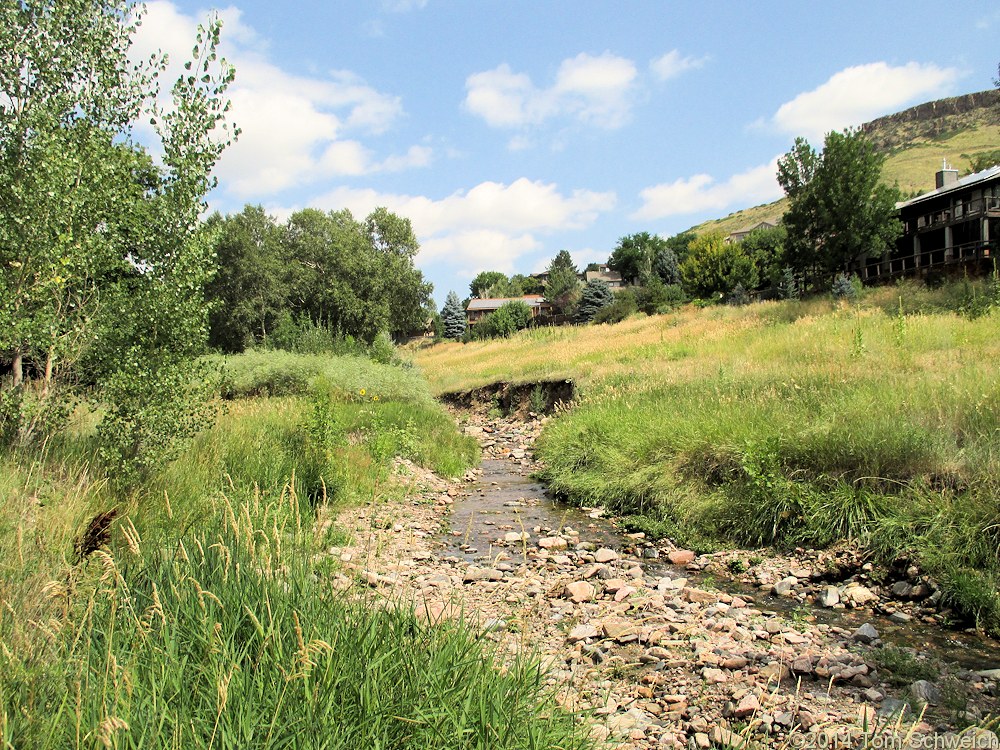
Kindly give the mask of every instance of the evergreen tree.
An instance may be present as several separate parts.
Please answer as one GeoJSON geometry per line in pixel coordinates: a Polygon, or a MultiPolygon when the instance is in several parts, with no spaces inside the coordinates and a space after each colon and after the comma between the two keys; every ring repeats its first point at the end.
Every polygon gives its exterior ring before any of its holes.
{"type": "Polygon", "coordinates": [[[466,317],[460,300],[458,296],[454,291],[450,291],[447,296],[445,304],[442,309],[441,316],[444,328],[444,337],[450,339],[458,340],[462,338],[465,332],[466,326],[466,317]]]}
{"type": "Polygon", "coordinates": [[[581,323],[589,323],[599,311],[613,303],[614,299],[614,294],[606,282],[599,280],[591,280],[584,286],[577,311],[576,320],[581,323]]]}

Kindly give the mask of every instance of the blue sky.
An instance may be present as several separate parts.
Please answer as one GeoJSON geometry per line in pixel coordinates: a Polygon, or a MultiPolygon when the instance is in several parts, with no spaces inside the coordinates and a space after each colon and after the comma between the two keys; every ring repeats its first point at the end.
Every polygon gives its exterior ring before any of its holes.
{"type": "MultiPolygon", "coordinates": [[[[217,8],[224,20],[224,54],[237,68],[232,117],[244,133],[218,165],[219,188],[211,195],[211,208],[231,213],[258,202],[281,220],[299,208],[351,209],[359,219],[380,204],[411,219],[422,246],[417,264],[434,284],[439,305],[451,288],[465,296],[470,279],[480,270],[529,273],[542,269],[560,249],[568,249],[579,263],[606,260],[619,237],[642,230],[669,236],[704,220],[779,198],[773,164],[799,134],[819,145],[825,132],[853,125],[927,100],[990,88],[1000,60],[1000,7],[994,2],[657,2],[393,0],[280,3],[269,0],[243,0],[217,8]]],[[[152,0],[138,45],[140,49],[162,48],[181,61],[209,7],[205,2],[152,0]]]]}

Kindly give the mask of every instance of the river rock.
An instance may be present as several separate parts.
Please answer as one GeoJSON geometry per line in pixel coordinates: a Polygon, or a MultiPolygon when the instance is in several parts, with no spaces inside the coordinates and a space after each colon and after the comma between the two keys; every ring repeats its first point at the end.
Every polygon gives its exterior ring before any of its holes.
{"type": "Polygon", "coordinates": [[[759,670],[759,676],[765,680],[779,682],[789,677],[790,673],[788,667],[779,662],[771,662],[759,670]]]}
{"type": "Polygon", "coordinates": [[[823,588],[816,599],[820,606],[830,608],[840,603],[840,594],[838,588],[835,586],[830,585],[823,588]]]}
{"type": "Polygon", "coordinates": [[[575,603],[580,603],[592,601],[595,597],[596,593],[595,587],[591,584],[584,581],[576,581],[566,585],[563,594],[564,597],[575,603]]]}
{"type": "Polygon", "coordinates": [[[761,710],[761,705],[757,696],[752,693],[748,693],[739,701],[734,710],[733,715],[737,718],[742,719],[754,715],[761,710]]]}
{"type": "Polygon", "coordinates": [[[599,634],[598,629],[593,625],[587,623],[576,625],[567,636],[567,642],[574,643],[585,640],[589,638],[596,638],[599,634]]]}
{"type": "Polygon", "coordinates": [[[711,729],[709,736],[712,743],[718,747],[723,748],[742,748],[747,743],[744,737],[728,729],[718,726],[716,726],[711,729]]]}
{"type": "Polygon", "coordinates": [[[686,587],[682,589],[681,597],[686,601],[693,603],[708,603],[718,601],[718,593],[695,588],[686,587]]]}
{"type": "Polygon", "coordinates": [[[879,639],[879,635],[874,626],[869,623],[865,623],[856,629],[851,636],[851,640],[866,644],[871,644],[879,639]]]}
{"type": "Polygon", "coordinates": [[[720,684],[726,682],[728,678],[725,672],[720,669],[712,667],[705,667],[701,672],[703,679],[710,684],[720,684]]]}
{"type": "Polygon", "coordinates": [[[671,564],[678,565],[686,565],[694,561],[696,554],[690,550],[674,550],[668,553],[668,558],[671,564]]]}
{"type": "Polygon", "coordinates": [[[540,548],[547,549],[564,549],[568,546],[567,542],[564,538],[557,536],[553,537],[544,537],[539,539],[537,543],[540,548]]]}
{"type": "Polygon", "coordinates": [[[780,596],[791,596],[795,588],[798,584],[798,579],[794,576],[788,576],[773,586],[773,594],[780,596]]]}
{"type": "Polygon", "coordinates": [[[617,552],[608,548],[599,548],[594,554],[594,558],[597,563],[607,563],[618,559],[619,556],[617,552]]]}
{"type": "Polygon", "coordinates": [[[852,582],[843,592],[842,598],[857,606],[861,606],[878,600],[878,595],[866,587],[852,582]]]}
{"type": "Polygon", "coordinates": [[[926,704],[937,705],[941,700],[941,693],[938,687],[934,684],[926,680],[918,680],[910,685],[909,690],[914,699],[920,703],[926,704]]]}

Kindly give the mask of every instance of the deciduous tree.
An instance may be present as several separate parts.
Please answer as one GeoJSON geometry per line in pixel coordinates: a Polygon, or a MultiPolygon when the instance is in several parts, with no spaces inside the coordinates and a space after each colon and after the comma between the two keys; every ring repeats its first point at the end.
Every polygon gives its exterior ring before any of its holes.
{"type": "Polygon", "coordinates": [[[791,202],[783,220],[788,232],[786,248],[788,264],[797,270],[809,273],[827,273],[848,268],[868,256],[881,256],[888,252],[901,232],[901,225],[894,210],[899,191],[882,184],[881,177],[885,156],[879,153],[861,132],[848,130],[843,132],[831,132],[826,137],[822,154],[817,154],[805,139],[797,139],[795,145],[778,163],[778,180],[791,202]]]}

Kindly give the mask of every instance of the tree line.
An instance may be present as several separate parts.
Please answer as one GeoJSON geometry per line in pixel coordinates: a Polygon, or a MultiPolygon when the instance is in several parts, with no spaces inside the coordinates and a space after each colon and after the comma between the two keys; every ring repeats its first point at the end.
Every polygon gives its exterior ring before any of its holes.
{"type": "MultiPolygon", "coordinates": [[[[774,297],[793,298],[804,292],[830,288],[841,273],[840,285],[847,283],[847,275],[870,258],[881,258],[891,251],[902,230],[894,205],[900,197],[898,189],[881,182],[885,158],[859,130],[828,133],[819,152],[801,137],[778,162],[778,180],[790,203],[779,226],[757,228],[737,242],[717,232],[694,233],[690,231],[666,238],[644,231],[620,237],[606,264],[621,276],[625,288],[612,292],[602,280],[582,281],[567,251],[560,251],[547,268],[547,280],[540,292],[556,313],[580,323],[618,321],[640,310],[649,314],[664,312],[688,300],[748,302],[751,293],[769,289],[774,297]]],[[[512,315],[513,307],[495,313],[466,333],[462,308],[453,292],[443,312],[446,338],[479,337],[510,334],[512,320],[525,328],[531,321],[530,316],[512,315]]],[[[471,297],[520,296],[528,288],[522,276],[507,277],[497,270],[479,273],[470,286],[471,297]]]]}
{"type": "Polygon", "coordinates": [[[209,345],[227,353],[260,346],[294,349],[303,336],[318,334],[328,339],[348,337],[369,345],[380,332],[399,339],[424,330],[429,316],[431,286],[413,264],[419,248],[410,221],[379,207],[362,220],[356,220],[348,210],[325,212],[315,209],[302,209],[280,224],[259,206],[247,206],[237,215],[209,217],[205,227],[217,238],[214,244],[218,268],[205,290],[209,307],[209,345]]]}

